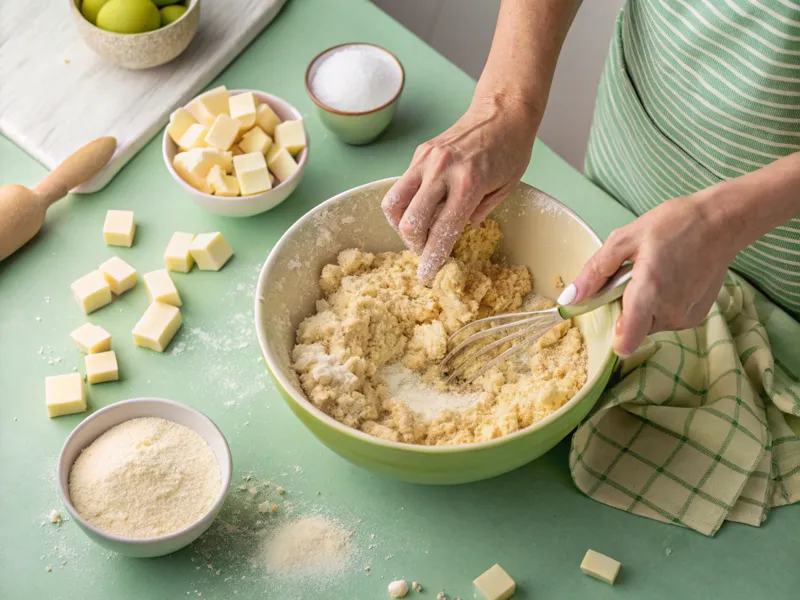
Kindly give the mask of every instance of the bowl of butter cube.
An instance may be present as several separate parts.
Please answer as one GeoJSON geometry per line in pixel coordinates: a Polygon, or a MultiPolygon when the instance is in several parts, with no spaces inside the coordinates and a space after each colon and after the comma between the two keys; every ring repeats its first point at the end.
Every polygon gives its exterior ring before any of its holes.
{"type": "Polygon", "coordinates": [[[163,158],[170,173],[197,205],[213,213],[224,216],[243,217],[255,215],[272,209],[291,195],[302,178],[308,158],[308,135],[299,110],[281,98],[261,91],[245,89],[229,90],[223,85],[203,93],[172,113],[163,137],[163,158]]]}

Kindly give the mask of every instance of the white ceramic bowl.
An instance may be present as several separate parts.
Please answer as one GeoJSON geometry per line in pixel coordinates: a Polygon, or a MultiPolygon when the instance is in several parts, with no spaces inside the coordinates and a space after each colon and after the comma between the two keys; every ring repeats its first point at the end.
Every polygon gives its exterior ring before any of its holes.
{"type": "Polygon", "coordinates": [[[405,72],[401,62],[396,56],[387,50],[377,45],[365,43],[350,43],[334,46],[320,53],[310,62],[305,75],[305,82],[306,90],[310,98],[317,106],[319,116],[324,125],[341,140],[351,145],[361,145],[369,143],[376,139],[390,124],[394,116],[400,96],[404,88],[405,80],[405,72]],[[317,70],[325,58],[338,51],[359,46],[367,47],[386,56],[396,65],[400,79],[400,85],[394,96],[386,103],[373,109],[357,112],[351,112],[339,110],[327,105],[314,94],[312,82],[317,70]]]}
{"type": "Polygon", "coordinates": [[[63,502],[73,519],[92,540],[104,547],[127,556],[141,558],[155,557],[171,553],[191,543],[207,530],[222,508],[230,484],[232,463],[229,447],[222,433],[210,419],[194,408],[169,400],[154,398],[141,398],[119,402],[99,410],[81,422],[67,439],[59,457],[57,476],[58,489],[63,502]],[[183,529],[167,535],[142,539],[124,537],[105,532],[93,526],[80,516],[71,502],[69,494],[69,476],[73,464],[82,451],[101,435],[118,424],[138,417],[159,417],[187,427],[199,434],[209,445],[217,459],[220,471],[221,489],[218,497],[208,512],[199,520],[183,529]]]}
{"type": "MultiPolygon", "coordinates": [[[[273,188],[263,193],[246,196],[232,197],[217,196],[199,191],[182,179],[173,166],[173,160],[178,151],[178,147],[164,129],[162,151],[164,161],[173,178],[185,189],[196,204],[208,211],[222,216],[245,217],[262,213],[275,207],[288,198],[298,185],[303,176],[309,153],[309,135],[306,127],[306,146],[295,158],[299,168],[285,181],[277,183],[273,188]]],[[[298,109],[281,98],[258,90],[242,89],[229,90],[231,95],[252,92],[259,102],[268,104],[282,121],[289,120],[303,120],[302,115],[298,109]]]]}

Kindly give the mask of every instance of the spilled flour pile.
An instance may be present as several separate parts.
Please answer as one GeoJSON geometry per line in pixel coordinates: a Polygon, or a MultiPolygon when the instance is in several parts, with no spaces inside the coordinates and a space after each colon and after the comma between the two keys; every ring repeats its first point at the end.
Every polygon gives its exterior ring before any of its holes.
{"type": "Polygon", "coordinates": [[[579,329],[570,322],[560,323],[532,345],[518,360],[501,362],[477,378],[473,384],[446,384],[437,366],[448,350],[448,339],[458,328],[479,318],[520,310],[534,310],[552,307],[552,301],[531,295],[533,283],[527,268],[492,260],[502,236],[498,224],[490,219],[479,226],[468,226],[455,246],[453,255],[437,274],[431,287],[421,284],[417,276],[419,258],[410,251],[373,254],[353,248],[339,252],[337,263],[324,266],[319,280],[323,298],[317,302],[317,311],[299,325],[291,360],[307,398],[327,414],[346,425],[387,440],[424,445],[449,445],[491,440],[532,425],[559,409],[579,391],[587,379],[587,350],[579,329]]]}
{"type": "Polygon", "coordinates": [[[314,515],[283,524],[271,537],[265,539],[262,549],[268,573],[291,577],[303,577],[311,575],[330,575],[338,573],[345,569],[350,559],[350,534],[335,522],[320,515],[314,515]]]}

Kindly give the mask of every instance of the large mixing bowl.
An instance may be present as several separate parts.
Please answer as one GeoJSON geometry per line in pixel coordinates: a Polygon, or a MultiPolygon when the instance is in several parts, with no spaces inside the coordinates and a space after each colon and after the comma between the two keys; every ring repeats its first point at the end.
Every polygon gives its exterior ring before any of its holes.
{"type": "MultiPolygon", "coordinates": [[[[539,457],[568,435],[590,411],[607,383],[615,361],[610,345],[612,326],[620,309],[617,303],[576,319],[588,347],[588,380],[580,392],[556,412],[528,428],[491,441],[451,446],[421,446],[383,440],[343,425],[309,403],[289,363],[298,324],[315,310],[315,303],[321,296],[318,280],[323,266],[334,261],[341,250],[357,247],[372,252],[402,250],[403,244],[380,210],[381,199],[396,179],[386,179],[357,187],[328,200],[302,217],[285,233],[270,254],[260,274],[255,301],[255,316],[258,339],[268,368],[291,410],[320,441],[344,458],[370,471],[410,482],[433,484],[454,484],[480,480],[508,472],[539,457]]],[[[523,183],[494,213],[504,235],[500,251],[511,263],[527,265],[533,275],[535,293],[553,298],[557,297],[556,279],[573,280],[586,260],[602,245],[597,235],[575,214],[553,198],[523,183]]]]}

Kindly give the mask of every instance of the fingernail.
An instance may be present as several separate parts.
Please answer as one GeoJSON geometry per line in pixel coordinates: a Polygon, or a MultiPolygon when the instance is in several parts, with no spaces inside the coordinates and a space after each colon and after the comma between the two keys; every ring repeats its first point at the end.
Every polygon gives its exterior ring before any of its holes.
{"type": "Polygon", "coordinates": [[[556,301],[559,305],[566,306],[572,303],[575,299],[577,295],[577,287],[572,283],[565,288],[556,301]]]}

